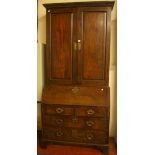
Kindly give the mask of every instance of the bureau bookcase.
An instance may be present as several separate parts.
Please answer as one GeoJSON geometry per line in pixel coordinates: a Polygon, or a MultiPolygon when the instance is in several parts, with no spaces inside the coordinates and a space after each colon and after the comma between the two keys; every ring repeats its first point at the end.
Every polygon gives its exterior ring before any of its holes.
{"type": "Polygon", "coordinates": [[[45,144],[50,143],[68,145],[91,146],[102,148],[105,150],[108,145],[109,135],[109,124],[110,102],[109,73],[110,45],[111,12],[114,4],[114,2],[75,2],[73,3],[62,3],[44,4],[46,11],[46,41],[45,64],[45,84],[43,89],[42,98],[42,143],[45,144]]]}

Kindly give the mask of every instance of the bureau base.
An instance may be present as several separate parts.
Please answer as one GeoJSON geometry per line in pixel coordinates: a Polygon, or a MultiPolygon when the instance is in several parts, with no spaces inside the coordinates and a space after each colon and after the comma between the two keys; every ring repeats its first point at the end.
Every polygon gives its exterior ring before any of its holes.
{"type": "Polygon", "coordinates": [[[84,87],[59,86],[51,87],[53,86],[44,88],[41,107],[42,113],[42,141],[41,147],[46,148],[48,144],[67,145],[73,145],[80,146],[97,148],[104,153],[104,155],[108,153],[109,133],[109,118],[110,106],[109,101],[110,91],[109,87],[100,88],[98,87],[88,87],[90,88],[84,87]]]}

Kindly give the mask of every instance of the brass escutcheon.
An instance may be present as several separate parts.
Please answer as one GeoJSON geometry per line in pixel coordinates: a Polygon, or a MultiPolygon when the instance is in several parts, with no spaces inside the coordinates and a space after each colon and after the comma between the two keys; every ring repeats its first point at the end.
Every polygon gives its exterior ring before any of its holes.
{"type": "Polygon", "coordinates": [[[72,91],[75,95],[78,91],[79,93],[79,88],[78,87],[74,87],[73,89],[72,87],[72,91]]]}

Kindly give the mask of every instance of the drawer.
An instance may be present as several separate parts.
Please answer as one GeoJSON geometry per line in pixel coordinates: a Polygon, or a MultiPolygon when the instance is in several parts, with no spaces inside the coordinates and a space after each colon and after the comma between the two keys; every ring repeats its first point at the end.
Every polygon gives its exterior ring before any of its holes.
{"type": "Polygon", "coordinates": [[[84,121],[84,128],[90,129],[101,130],[108,131],[109,125],[109,121],[104,118],[85,118],[78,121],[84,121]]]}
{"type": "Polygon", "coordinates": [[[101,106],[103,107],[88,106],[78,106],[80,107],[76,108],[76,112],[75,110],[76,116],[86,116],[99,117],[103,117],[108,118],[109,116],[109,107],[105,107],[101,106]]]}
{"type": "Polygon", "coordinates": [[[74,111],[75,110],[71,107],[60,105],[54,105],[42,104],[42,110],[43,114],[53,114],[68,115],[72,115],[74,111]]]}
{"type": "Polygon", "coordinates": [[[97,131],[91,130],[82,130],[72,129],[72,137],[74,142],[84,143],[88,143],[92,144],[90,143],[97,144],[107,144],[108,142],[109,136],[108,132],[97,131]]]}
{"type": "Polygon", "coordinates": [[[108,130],[109,124],[108,120],[107,120],[104,118],[96,118],[80,117],[65,116],[61,117],[63,116],[60,116],[44,115],[43,118],[43,124],[46,126],[61,127],[78,128],[96,129],[99,130],[108,130]]]}
{"type": "Polygon", "coordinates": [[[49,127],[51,128],[44,128],[43,133],[44,138],[49,140],[60,141],[66,141],[70,142],[77,143],[99,144],[107,144],[108,142],[109,137],[108,132],[97,131],[91,130],[87,130],[66,128],[53,128],[49,127]]]}
{"type": "Polygon", "coordinates": [[[43,130],[43,134],[44,138],[50,140],[65,141],[70,141],[71,140],[71,136],[72,136],[71,130],[69,130],[65,129],[67,130],[59,128],[55,128],[49,127],[51,128],[44,128],[43,130]]]}

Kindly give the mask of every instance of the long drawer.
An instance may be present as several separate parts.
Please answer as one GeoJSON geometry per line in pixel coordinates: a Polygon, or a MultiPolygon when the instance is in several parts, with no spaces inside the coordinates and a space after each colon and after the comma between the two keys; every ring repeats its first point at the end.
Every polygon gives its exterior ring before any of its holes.
{"type": "Polygon", "coordinates": [[[86,129],[84,128],[90,129],[103,130],[108,129],[109,124],[107,119],[106,118],[108,117],[104,118],[100,118],[102,117],[97,118],[89,117],[82,117],[66,116],[62,116],[48,115],[44,115],[43,117],[43,121],[44,125],[48,126],[61,127],[78,128],[82,128],[86,129]]]}
{"type": "Polygon", "coordinates": [[[48,128],[44,127],[43,132],[44,138],[48,140],[59,141],[67,141],[72,142],[87,143],[100,144],[104,144],[108,143],[108,131],[104,132],[100,131],[88,130],[78,129],[62,128],[48,128]]]}
{"type": "Polygon", "coordinates": [[[96,106],[79,106],[75,105],[69,106],[69,105],[53,104],[55,105],[51,104],[52,105],[46,104],[42,104],[42,110],[43,114],[51,115],[51,114],[68,115],[84,116],[101,117],[105,117],[109,116],[109,107],[105,106],[98,107],[96,106]]]}

